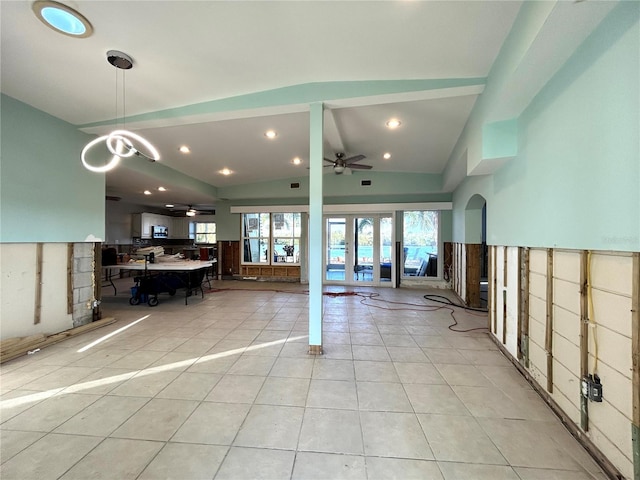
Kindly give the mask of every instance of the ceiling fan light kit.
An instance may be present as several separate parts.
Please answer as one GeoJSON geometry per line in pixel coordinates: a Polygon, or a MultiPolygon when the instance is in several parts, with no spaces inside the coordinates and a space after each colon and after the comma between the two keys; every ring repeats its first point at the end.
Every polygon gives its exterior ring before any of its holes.
{"type": "Polygon", "coordinates": [[[337,153],[335,161],[324,157],[325,161],[330,163],[333,165],[324,165],[327,166],[332,166],[335,174],[339,175],[348,172],[352,169],[368,170],[372,168],[372,166],[358,163],[355,163],[366,158],[365,155],[359,154],[345,159],[345,153],[337,153]]]}
{"type": "MultiPolygon", "coordinates": [[[[155,147],[147,140],[143,137],[130,131],[123,129],[117,129],[108,134],[99,137],[86,144],[81,153],[81,160],[86,169],[91,171],[100,173],[109,171],[116,167],[122,158],[127,158],[134,155],[145,157],[148,161],[153,162],[158,161],[160,157],[159,153],[155,147]],[[88,163],[86,156],[88,152],[96,145],[104,141],[108,150],[112,156],[111,160],[102,166],[94,166],[88,163]],[[140,149],[140,145],[144,151],[144,154],[140,149]]],[[[114,50],[107,51],[107,60],[110,64],[119,69],[127,70],[132,68],[133,62],[130,56],[122,52],[114,50]]]]}

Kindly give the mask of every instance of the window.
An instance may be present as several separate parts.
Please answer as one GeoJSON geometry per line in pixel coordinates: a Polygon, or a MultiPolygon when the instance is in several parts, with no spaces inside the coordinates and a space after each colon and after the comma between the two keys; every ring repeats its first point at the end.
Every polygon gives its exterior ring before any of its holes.
{"type": "Polygon", "coordinates": [[[300,264],[301,213],[247,213],[242,215],[243,259],[243,264],[263,264],[268,265],[285,263],[300,264]]]}
{"type": "Polygon", "coordinates": [[[270,213],[248,213],[250,214],[243,214],[242,230],[243,228],[243,263],[256,263],[269,264],[270,230],[270,213]]]}
{"type": "Polygon", "coordinates": [[[301,223],[301,217],[300,213],[272,213],[273,227],[273,263],[300,263],[300,245],[301,223]]]}
{"type": "Polygon", "coordinates": [[[195,222],[195,242],[198,244],[216,244],[216,222],[195,222]]]}
{"type": "Polygon", "coordinates": [[[405,211],[403,215],[403,276],[436,277],[437,273],[438,249],[438,230],[439,212],[435,211],[405,211]]]}

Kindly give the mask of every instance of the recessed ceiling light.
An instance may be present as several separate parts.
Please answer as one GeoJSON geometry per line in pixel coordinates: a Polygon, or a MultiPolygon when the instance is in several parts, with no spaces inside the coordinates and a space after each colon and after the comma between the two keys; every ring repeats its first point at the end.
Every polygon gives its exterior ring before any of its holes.
{"type": "Polygon", "coordinates": [[[391,129],[394,129],[400,126],[401,124],[401,122],[397,119],[394,118],[389,120],[386,123],[387,127],[391,129]]]}
{"type": "Polygon", "coordinates": [[[231,174],[232,172],[231,170],[227,168],[224,168],[218,172],[221,173],[221,174],[227,176],[231,174]]]}
{"type": "Polygon", "coordinates": [[[151,195],[152,193],[151,191],[147,190],[146,189],[143,193],[146,195],[151,195]]]}
{"type": "Polygon", "coordinates": [[[161,186],[159,188],[158,186],[158,191],[164,192],[168,190],[165,187],[161,186]]]}
{"type": "Polygon", "coordinates": [[[387,154],[386,152],[383,156],[383,158],[387,160],[391,158],[391,154],[387,152],[387,154]]]}
{"type": "Polygon", "coordinates": [[[188,146],[184,145],[180,147],[179,150],[182,153],[190,153],[190,148],[188,146]]]}
{"type": "Polygon", "coordinates": [[[168,208],[172,208],[176,205],[172,204],[166,204],[165,207],[168,208]]]}
{"type": "Polygon", "coordinates": [[[267,130],[264,135],[268,138],[270,139],[274,139],[277,135],[277,134],[278,133],[273,130],[267,130]]]}
{"type": "Polygon", "coordinates": [[[299,157],[295,157],[292,161],[293,164],[295,165],[299,165],[303,162],[302,161],[299,157]]]}
{"type": "Polygon", "coordinates": [[[80,38],[84,38],[89,36],[93,33],[93,29],[89,21],[79,13],[70,7],[54,1],[36,1],[32,6],[33,12],[44,24],[58,32],[73,37],[80,38]]]}

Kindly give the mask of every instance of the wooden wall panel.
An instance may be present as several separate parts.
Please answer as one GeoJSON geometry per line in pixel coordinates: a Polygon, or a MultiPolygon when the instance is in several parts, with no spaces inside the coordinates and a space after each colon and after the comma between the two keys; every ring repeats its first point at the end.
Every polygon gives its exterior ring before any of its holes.
{"type": "Polygon", "coordinates": [[[580,309],[580,287],[579,283],[570,282],[562,279],[555,278],[555,269],[554,272],[553,299],[553,304],[577,315],[579,315],[580,309]]]}
{"type": "Polygon", "coordinates": [[[617,293],[631,298],[632,294],[632,284],[629,280],[632,276],[633,262],[631,254],[617,255],[596,252],[592,254],[591,273],[594,288],[617,293]]]}
{"type": "Polygon", "coordinates": [[[580,251],[554,250],[554,275],[556,278],[561,279],[578,284],[580,283],[580,251]]]}
{"type": "Polygon", "coordinates": [[[566,367],[561,363],[556,361],[554,365],[554,393],[553,397],[562,407],[566,414],[568,414],[574,423],[578,423],[580,418],[580,409],[579,396],[575,394],[578,387],[576,376],[566,367]],[[570,388],[571,385],[575,388],[570,388]]]}
{"type": "Polygon", "coordinates": [[[481,261],[481,244],[465,244],[466,268],[465,280],[466,298],[466,304],[473,308],[480,308],[481,304],[480,297],[480,283],[481,261]]]}
{"type": "MultiPolygon", "coordinates": [[[[576,383],[580,377],[580,350],[578,345],[556,332],[554,339],[554,358],[571,372],[574,378],[572,384],[568,389],[572,391],[571,395],[574,395],[573,391],[576,387],[576,383]]],[[[574,320],[578,321],[578,317],[574,317],[574,320]]]]}
{"type": "Polygon", "coordinates": [[[632,478],[630,474],[633,468],[631,459],[632,457],[632,449],[629,420],[608,403],[604,403],[598,404],[590,403],[590,426],[589,437],[598,447],[604,454],[608,458],[617,465],[626,478],[632,478]],[[597,408],[597,415],[592,414],[597,408]]]}
{"type": "Polygon", "coordinates": [[[530,296],[545,300],[546,296],[546,275],[536,272],[530,271],[530,281],[529,286],[530,296]]]}
{"type": "Polygon", "coordinates": [[[546,249],[532,248],[530,251],[530,271],[545,275],[546,275],[546,249]]]}
{"type": "Polygon", "coordinates": [[[577,347],[580,345],[580,316],[577,314],[555,305],[554,312],[554,329],[557,334],[563,336],[577,347]]]}

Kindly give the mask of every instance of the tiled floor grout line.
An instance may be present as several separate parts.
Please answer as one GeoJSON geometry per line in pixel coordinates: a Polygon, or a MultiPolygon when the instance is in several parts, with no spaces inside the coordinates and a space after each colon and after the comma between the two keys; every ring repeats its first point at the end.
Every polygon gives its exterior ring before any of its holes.
{"type": "MultiPolygon", "coordinates": [[[[431,365],[439,373],[438,365],[444,365],[434,363],[425,350],[425,347],[421,346],[415,337],[407,328],[408,325],[416,325],[413,318],[407,315],[398,317],[398,326],[403,327],[396,330],[392,329],[393,324],[390,318],[385,316],[380,316],[377,321],[375,316],[368,307],[366,313],[356,305],[352,305],[344,302],[339,306],[347,311],[344,315],[344,321],[340,322],[328,322],[328,323],[345,326],[346,331],[339,329],[331,333],[342,333],[346,334],[345,340],[348,339],[348,343],[335,345],[331,344],[327,344],[327,351],[332,346],[337,346],[339,351],[350,352],[350,359],[343,359],[351,363],[353,374],[353,378],[352,382],[355,389],[356,403],[355,407],[358,412],[358,419],[360,426],[360,437],[363,449],[361,455],[354,455],[363,458],[365,473],[366,475],[369,467],[369,465],[366,460],[369,456],[377,456],[366,454],[364,430],[362,424],[362,415],[363,411],[360,404],[360,391],[358,387],[358,379],[356,371],[356,366],[357,362],[379,362],[389,364],[398,379],[392,381],[393,384],[400,383],[404,397],[406,398],[411,409],[411,413],[418,425],[426,443],[432,453],[433,459],[427,461],[436,465],[441,475],[445,477],[445,470],[440,464],[453,463],[462,463],[460,462],[442,461],[437,459],[434,453],[425,429],[422,425],[418,417],[415,404],[410,399],[406,386],[412,383],[403,380],[398,369],[399,364],[404,363],[415,363],[405,358],[411,358],[396,355],[409,355],[410,352],[406,351],[403,353],[400,349],[417,347],[425,356],[428,362],[414,362],[417,364],[421,363],[431,365]],[[374,326],[375,330],[382,341],[382,346],[387,356],[385,360],[362,357],[360,351],[358,355],[359,359],[355,358],[353,347],[354,347],[352,334],[365,332],[352,331],[354,325],[360,323],[374,326]],[[405,342],[401,337],[392,337],[395,335],[405,335],[415,344],[411,347],[407,347],[402,344],[395,346],[395,342],[405,342]],[[352,317],[359,320],[362,319],[362,322],[351,322],[352,317]],[[392,341],[391,345],[387,344],[392,341]]],[[[224,327],[229,329],[224,337],[216,340],[211,346],[209,352],[226,339],[237,342],[246,344],[242,353],[234,357],[234,361],[228,365],[215,383],[213,383],[203,397],[197,400],[196,406],[174,431],[171,435],[168,440],[162,442],[163,446],[147,461],[140,471],[139,476],[143,475],[145,468],[152,464],[165,447],[171,443],[178,443],[172,441],[176,434],[189,420],[201,406],[212,402],[206,400],[211,393],[224,378],[229,375],[234,375],[230,371],[237,363],[240,359],[249,357],[246,350],[247,346],[253,344],[263,333],[270,332],[275,332],[279,330],[267,330],[268,323],[261,325],[261,328],[254,328],[260,324],[249,322],[255,322],[262,321],[263,317],[259,316],[260,320],[253,319],[254,315],[260,312],[261,307],[257,307],[253,313],[248,313],[244,319],[234,319],[233,328],[230,328],[230,323],[225,323],[224,327]],[[245,335],[244,330],[256,330],[257,334],[251,340],[245,339],[232,339],[228,338],[234,331],[240,336],[245,335]]],[[[257,405],[256,402],[260,396],[261,392],[265,389],[269,378],[299,378],[287,376],[281,377],[270,376],[279,360],[283,358],[291,360],[305,358],[295,354],[295,348],[291,350],[290,356],[282,357],[283,348],[289,343],[285,341],[275,355],[267,354],[269,355],[254,355],[257,357],[272,358],[273,360],[267,372],[256,375],[264,378],[259,390],[254,397],[241,424],[236,431],[234,437],[228,445],[219,445],[227,448],[224,456],[217,466],[212,478],[218,475],[227,458],[234,447],[234,443],[245,424],[253,407],[257,405]]],[[[308,378],[304,377],[307,381],[306,392],[302,409],[302,418],[298,427],[296,446],[293,450],[294,454],[292,463],[290,466],[289,478],[292,478],[298,459],[301,437],[307,411],[315,409],[322,409],[327,407],[314,406],[308,405],[310,396],[311,388],[314,378],[315,365],[320,361],[329,360],[328,356],[322,359],[315,357],[308,378]]],[[[156,360],[150,363],[147,368],[153,365],[160,365],[163,359],[168,357],[172,353],[181,353],[174,351],[181,346],[191,340],[197,340],[209,328],[213,327],[219,320],[216,320],[207,327],[201,328],[203,324],[192,323],[199,319],[204,320],[205,317],[213,313],[213,309],[206,310],[202,309],[200,314],[193,317],[189,317],[184,326],[185,331],[190,328],[192,329],[190,337],[179,345],[174,347],[156,360]]],[[[106,438],[118,438],[110,435],[116,431],[138,412],[146,405],[158,397],[164,390],[168,388],[182,376],[189,373],[189,369],[196,364],[197,360],[185,368],[178,371],[176,377],[162,387],[157,389],[149,399],[134,412],[132,413],[116,427],[96,445],[80,459],[68,468],[63,475],[81,462],[93,451],[105,442],[106,438]]],[[[472,367],[487,380],[487,384],[491,385],[503,394],[513,402],[517,399],[512,399],[502,387],[493,381],[493,377],[488,376],[474,361],[474,356],[469,353],[465,355],[468,349],[456,347],[455,345],[447,345],[446,349],[455,351],[464,358],[466,363],[462,364],[472,367]]],[[[468,408],[459,393],[453,387],[443,375],[446,386],[454,393],[456,399],[463,405],[468,415],[479,428],[504,459],[509,469],[514,475],[519,476],[514,467],[509,464],[503,454],[486,429],[478,420],[478,418],[468,408]]],[[[116,395],[111,395],[114,389],[118,388],[119,384],[108,391],[97,396],[96,400],[90,404],[85,406],[81,410],[47,432],[45,436],[51,434],[58,428],[93,405],[96,402],[109,396],[119,397],[116,395]]],[[[434,332],[438,338],[446,341],[442,327],[444,321],[435,319],[429,323],[429,328],[435,328],[434,332]]],[[[158,336],[147,335],[149,338],[145,344],[141,344],[130,350],[125,356],[138,351],[144,351],[144,347],[149,345],[157,339],[162,337],[158,336]]],[[[287,340],[296,336],[296,329],[299,326],[297,322],[303,322],[307,319],[300,319],[300,313],[295,321],[291,321],[292,325],[287,332],[287,340]]],[[[278,312],[284,311],[287,303],[286,301],[277,302],[278,308],[273,314],[269,322],[276,320],[278,316],[278,312]]],[[[54,372],[73,365],[69,364],[65,364],[50,372],[37,378],[42,378],[54,372]]],[[[378,383],[380,380],[373,380],[368,377],[364,377],[360,382],[374,383],[378,383]]],[[[260,450],[278,450],[277,448],[271,447],[241,447],[244,448],[256,448],[260,450]]],[[[167,325],[171,325],[170,321],[162,318],[162,329],[167,325]]],[[[262,299],[261,306],[268,305],[269,299],[262,299]]],[[[39,404],[38,402],[16,415],[19,415],[39,404]]],[[[93,373],[97,373],[104,368],[109,368],[108,365],[103,365],[93,373]]],[[[23,451],[40,440],[35,441],[24,447],[21,451],[23,451]]],[[[175,316],[177,312],[166,313],[167,317],[175,316]]],[[[373,413],[377,411],[387,412],[387,409],[377,410],[366,411],[373,413]]],[[[206,353],[202,354],[193,354],[199,359],[203,357],[206,353]]],[[[333,455],[353,455],[349,454],[334,453],[333,455]]],[[[278,404],[264,404],[267,406],[278,406],[278,404]]],[[[76,435],[74,434],[61,433],[60,435],[76,435]]],[[[318,453],[314,450],[309,450],[309,453],[318,453]]],[[[93,374],[89,373],[84,378],[88,378],[93,374]]],[[[336,410],[348,410],[350,409],[336,408],[336,410]]],[[[289,345],[296,345],[296,342],[290,342],[289,345]]],[[[367,345],[356,345],[360,347],[367,347],[367,345]]],[[[359,350],[364,353],[365,348],[359,350]]],[[[142,331],[143,338],[146,332],[142,331]]],[[[12,458],[20,453],[15,453],[12,458]]],[[[261,363],[257,359],[255,363],[261,363]]],[[[386,383],[389,380],[381,380],[386,383]]],[[[20,390],[20,387],[12,390],[20,390]]],[[[467,338],[474,338],[476,337],[470,336],[467,338]]],[[[388,411],[393,413],[393,409],[388,411]]],[[[389,458],[380,456],[379,458],[389,458]]],[[[468,464],[473,465],[478,462],[468,464]]],[[[479,348],[478,351],[484,351],[479,348]]],[[[252,377],[257,374],[251,374],[252,377]]],[[[343,361],[341,357],[339,359],[343,361]]]]}

